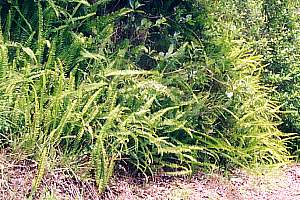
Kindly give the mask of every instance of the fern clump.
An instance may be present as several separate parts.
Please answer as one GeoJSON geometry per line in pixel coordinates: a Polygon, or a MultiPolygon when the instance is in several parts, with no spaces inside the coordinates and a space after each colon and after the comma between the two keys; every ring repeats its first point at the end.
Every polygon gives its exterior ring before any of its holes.
{"type": "MultiPolygon", "coordinates": [[[[237,166],[249,167],[255,164],[285,162],[289,160],[286,144],[287,135],[283,134],[277,127],[281,119],[277,116],[280,107],[270,96],[269,87],[262,85],[262,75],[265,69],[262,58],[256,51],[254,43],[246,38],[247,32],[240,31],[245,23],[230,12],[241,12],[233,1],[130,1],[126,3],[122,1],[32,1],[25,2],[16,0],[1,2],[0,51],[0,131],[3,144],[15,150],[20,149],[38,161],[39,165],[38,173],[33,183],[32,196],[36,192],[46,170],[70,163],[77,163],[68,167],[77,172],[79,164],[87,166],[82,176],[86,175],[96,181],[100,191],[104,190],[114,172],[117,163],[125,162],[131,169],[141,172],[146,176],[159,170],[165,173],[176,175],[190,174],[199,167],[237,166]],[[60,160],[56,165],[50,161],[55,159],[60,160]]],[[[255,27],[250,33],[257,33],[255,27]]]]}

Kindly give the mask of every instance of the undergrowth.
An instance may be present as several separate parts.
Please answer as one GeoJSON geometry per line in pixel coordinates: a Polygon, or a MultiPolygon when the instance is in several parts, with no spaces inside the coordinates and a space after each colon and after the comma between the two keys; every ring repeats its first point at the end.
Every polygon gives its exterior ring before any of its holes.
{"type": "Polygon", "coordinates": [[[83,177],[89,177],[96,181],[100,192],[104,190],[116,168],[116,163],[125,163],[146,176],[159,170],[164,173],[175,175],[189,174],[200,168],[231,167],[236,166],[249,167],[259,164],[285,163],[289,161],[289,153],[286,145],[290,134],[285,134],[277,128],[280,123],[280,103],[271,98],[272,86],[263,85],[262,79],[266,68],[264,59],[250,41],[243,36],[244,25],[233,11],[239,12],[234,2],[228,0],[218,1],[160,1],[156,0],[146,1],[76,1],[31,1],[13,0],[0,2],[1,17],[0,42],[0,130],[2,146],[25,152],[38,162],[38,173],[33,183],[32,196],[36,192],[47,169],[66,166],[83,177]],[[61,161],[53,164],[54,159],[61,161]],[[84,166],[84,173],[79,166],[84,166]]]}

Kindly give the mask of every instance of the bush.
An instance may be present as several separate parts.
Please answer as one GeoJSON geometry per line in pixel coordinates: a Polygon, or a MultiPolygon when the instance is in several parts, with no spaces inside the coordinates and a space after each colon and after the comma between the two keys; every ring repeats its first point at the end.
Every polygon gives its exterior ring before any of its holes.
{"type": "Polygon", "coordinates": [[[282,1],[281,3],[274,1],[266,1],[264,9],[267,16],[267,23],[265,27],[267,33],[267,38],[270,42],[267,45],[267,51],[262,51],[266,59],[265,63],[269,66],[267,67],[266,80],[267,83],[276,86],[276,93],[273,95],[274,99],[283,103],[282,110],[285,111],[295,111],[283,115],[283,124],[281,125],[281,129],[286,132],[292,132],[299,133],[299,101],[297,101],[299,81],[298,75],[299,71],[299,62],[297,56],[299,53],[299,35],[298,18],[299,18],[295,12],[296,2],[288,1],[282,1]]]}
{"type": "MultiPolygon", "coordinates": [[[[299,20],[299,16],[297,13],[298,1],[285,0],[281,1],[266,0],[264,1],[248,1],[244,6],[236,5],[241,8],[237,14],[245,16],[241,21],[247,28],[245,28],[244,38],[251,43],[256,53],[263,56],[263,60],[262,64],[266,66],[263,75],[262,80],[264,84],[274,88],[271,94],[273,101],[279,102],[280,106],[280,115],[283,123],[278,126],[280,130],[286,133],[299,133],[299,101],[297,100],[299,79],[297,74],[299,73],[299,63],[298,59],[299,49],[299,28],[298,24],[299,20]]],[[[290,146],[294,148],[290,150],[295,153],[298,148],[298,139],[294,139],[290,146]]]]}

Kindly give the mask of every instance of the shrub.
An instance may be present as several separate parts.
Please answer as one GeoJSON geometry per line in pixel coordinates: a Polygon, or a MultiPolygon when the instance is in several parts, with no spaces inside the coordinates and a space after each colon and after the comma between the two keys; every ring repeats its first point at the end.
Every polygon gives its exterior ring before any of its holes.
{"type": "MultiPolygon", "coordinates": [[[[262,64],[266,66],[263,75],[262,80],[264,84],[276,88],[271,94],[273,101],[279,102],[280,106],[280,115],[283,123],[278,126],[280,130],[286,133],[299,133],[299,103],[297,99],[298,93],[298,81],[299,63],[298,59],[299,49],[299,25],[298,27],[299,16],[297,13],[298,1],[285,0],[281,1],[266,0],[264,1],[248,1],[241,6],[238,3],[239,10],[238,15],[242,15],[245,16],[241,20],[245,27],[244,39],[251,43],[256,53],[262,55],[263,60],[262,64]]],[[[294,139],[291,145],[293,147],[292,151],[298,150],[298,140],[294,139]]]]}

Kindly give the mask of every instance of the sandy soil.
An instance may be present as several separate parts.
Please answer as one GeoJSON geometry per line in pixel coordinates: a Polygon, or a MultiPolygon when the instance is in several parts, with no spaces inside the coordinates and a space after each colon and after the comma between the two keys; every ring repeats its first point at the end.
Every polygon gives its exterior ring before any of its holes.
{"type": "Polygon", "coordinates": [[[134,183],[126,178],[123,179],[119,178],[114,181],[106,194],[108,199],[134,199],[138,200],[143,199],[159,199],[182,200],[186,199],[193,200],[244,200],[300,200],[300,165],[296,164],[291,165],[278,168],[261,170],[261,175],[239,170],[234,171],[225,177],[218,174],[207,175],[200,173],[193,176],[192,179],[182,178],[158,177],[156,180],[144,185],[134,183]]]}
{"type": "MultiPolygon", "coordinates": [[[[39,191],[34,199],[45,199],[49,200],[72,199],[96,200],[100,199],[109,200],[115,199],[124,200],[163,200],[167,199],[174,200],[247,200],[300,200],[300,164],[292,164],[278,168],[260,170],[261,175],[255,174],[240,170],[236,170],[225,176],[215,173],[209,175],[201,173],[196,174],[191,178],[161,176],[156,176],[146,183],[141,179],[117,176],[112,179],[111,183],[104,194],[100,196],[98,193],[94,183],[82,181],[69,174],[62,170],[49,173],[43,178],[39,191]]],[[[0,159],[0,200],[19,200],[28,199],[31,192],[31,187],[32,181],[37,171],[35,162],[28,160],[16,163],[7,160],[2,156],[0,159]]]]}

